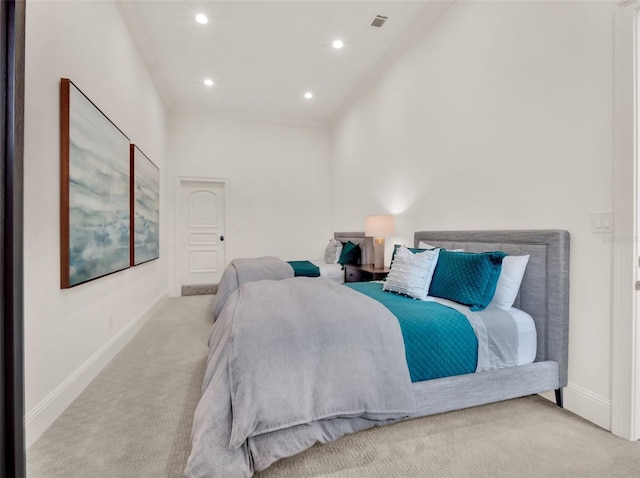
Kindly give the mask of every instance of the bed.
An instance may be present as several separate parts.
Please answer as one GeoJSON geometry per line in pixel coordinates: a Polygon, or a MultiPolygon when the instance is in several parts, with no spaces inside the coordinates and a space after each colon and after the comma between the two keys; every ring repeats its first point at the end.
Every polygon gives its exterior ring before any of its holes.
{"type": "MultiPolygon", "coordinates": [[[[562,389],[567,383],[569,276],[569,236],[566,231],[538,230],[534,231],[488,231],[416,232],[414,238],[416,248],[421,241],[441,248],[460,249],[470,252],[503,251],[509,254],[530,256],[515,305],[531,317],[537,332],[534,362],[520,365],[482,369],[472,370],[456,375],[415,381],[408,366],[410,345],[405,341],[396,317],[381,303],[348,286],[305,278],[291,278],[278,281],[258,281],[244,284],[232,295],[212,330],[208,362],[203,384],[203,395],[194,415],[192,452],[186,470],[188,477],[221,476],[249,476],[281,458],[295,454],[319,442],[328,442],[346,434],[379,425],[554,390],[558,404],[562,406],[562,389]]],[[[481,348],[479,337],[476,344],[478,352],[481,348]]]]}
{"type": "MultiPolygon", "coordinates": [[[[368,264],[373,256],[373,247],[372,238],[366,238],[364,232],[334,232],[334,239],[344,244],[350,242],[359,246],[360,250],[360,254],[357,260],[357,264],[368,264]]],[[[340,283],[344,282],[344,268],[340,263],[328,264],[322,259],[308,260],[319,269],[319,277],[335,281],[340,283]]],[[[290,263],[296,261],[289,261],[290,263]]]]}
{"type": "MultiPolygon", "coordinates": [[[[343,267],[340,263],[327,264],[322,259],[306,261],[284,261],[276,257],[267,256],[256,258],[246,258],[234,259],[226,268],[218,285],[217,293],[212,312],[215,320],[219,316],[229,295],[245,282],[268,279],[273,280],[279,280],[297,276],[304,276],[317,277],[335,281],[340,283],[344,282],[344,274],[343,267]]],[[[373,255],[373,249],[372,238],[365,238],[364,232],[334,232],[334,239],[342,243],[350,242],[360,247],[359,263],[369,263],[373,255]]]]}

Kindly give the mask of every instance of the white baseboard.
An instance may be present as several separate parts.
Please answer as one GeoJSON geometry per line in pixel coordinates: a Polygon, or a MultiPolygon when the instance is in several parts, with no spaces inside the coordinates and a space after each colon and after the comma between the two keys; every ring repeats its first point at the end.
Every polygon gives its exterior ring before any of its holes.
{"type": "MultiPolygon", "coordinates": [[[[564,397],[564,408],[609,431],[611,430],[611,401],[606,398],[594,393],[570,382],[563,392],[564,397]]],[[[550,400],[555,402],[555,396],[554,392],[547,392],[540,395],[550,400]]]]}
{"type": "Polygon", "coordinates": [[[168,293],[164,292],[151,304],[99,349],[83,364],[30,411],[25,416],[26,447],[29,448],[79,395],[98,374],[135,335],[145,324],[151,316],[151,310],[167,297],[168,293]]]}
{"type": "Polygon", "coordinates": [[[604,397],[594,393],[575,384],[569,383],[564,392],[564,406],[570,411],[609,431],[611,430],[611,401],[604,397]]]}

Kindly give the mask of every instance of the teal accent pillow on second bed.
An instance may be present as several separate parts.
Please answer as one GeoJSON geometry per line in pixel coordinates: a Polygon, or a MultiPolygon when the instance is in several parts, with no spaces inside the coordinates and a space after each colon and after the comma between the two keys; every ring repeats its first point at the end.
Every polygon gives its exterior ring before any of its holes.
{"type": "Polygon", "coordinates": [[[343,246],[342,251],[340,257],[338,261],[341,265],[350,264],[358,264],[360,260],[361,252],[360,246],[348,240],[343,246]]]}
{"type": "Polygon", "coordinates": [[[428,295],[451,300],[469,306],[472,311],[479,311],[485,309],[493,298],[501,271],[503,258],[508,255],[501,251],[477,253],[459,252],[453,252],[445,250],[441,250],[428,295]]]}

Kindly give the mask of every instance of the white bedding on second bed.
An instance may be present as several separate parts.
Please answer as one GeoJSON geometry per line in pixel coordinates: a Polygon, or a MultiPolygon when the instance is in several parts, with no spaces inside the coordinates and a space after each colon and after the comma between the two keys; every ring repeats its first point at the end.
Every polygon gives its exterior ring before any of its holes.
{"type": "Polygon", "coordinates": [[[344,283],[344,272],[343,267],[340,263],[330,264],[325,263],[323,259],[309,261],[320,269],[320,277],[334,281],[340,283],[344,283]]]}

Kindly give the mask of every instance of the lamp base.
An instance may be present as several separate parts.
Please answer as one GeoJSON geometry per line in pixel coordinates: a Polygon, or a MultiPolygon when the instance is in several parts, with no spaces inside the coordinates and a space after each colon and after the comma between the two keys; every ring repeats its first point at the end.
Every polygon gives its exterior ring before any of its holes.
{"type": "Polygon", "coordinates": [[[382,237],[377,237],[373,239],[374,261],[374,268],[378,268],[380,269],[384,268],[385,239],[382,237]]]}

